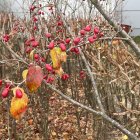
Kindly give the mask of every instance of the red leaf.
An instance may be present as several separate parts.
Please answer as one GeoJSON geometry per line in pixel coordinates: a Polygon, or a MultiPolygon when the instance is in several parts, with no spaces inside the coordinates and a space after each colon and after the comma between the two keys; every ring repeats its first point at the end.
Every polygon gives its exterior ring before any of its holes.
{"type": "Polygon", "coordinates": [[[40,86],[42,82],[43,78],[43,72],[40,66],[35,66],[33,65],[29,67],[26,79],[26,84],[30,91],[32,92],[37,90],[40,86]]]}

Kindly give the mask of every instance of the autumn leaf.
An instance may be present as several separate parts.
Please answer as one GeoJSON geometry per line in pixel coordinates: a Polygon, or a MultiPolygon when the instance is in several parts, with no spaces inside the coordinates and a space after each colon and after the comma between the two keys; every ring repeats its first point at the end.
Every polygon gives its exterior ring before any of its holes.
{"type": "Polygon", "coordinates": [[[60,58],[61,62],[66,62],[67,58],[66,52],[61,52],[60,58]]]}
{"type": "Polygon", "coordinates": [[[12,89],[13,91],[14,96],[11,101],[10,112],[13,118],[17,119],[17,120],[21,118],[24,114],[27,108],[28,103],[29,101],[27,96],[25,92],[24,94],[24,90],[21,88],[17,87],[12,89]],[[16,95],[16,90],[19,89],[21,90],[23,95],[22,98],[17,98],[16,95]]]}
{"type": "Polygon", "coordinates": [[[123,135],[125,136],[122,136],[122,140],[128,140],[128,136],[127,135],[123,135]]]}
{"type": "Polygon", "coordinates": [[[61,77],[63,73],[63,70],[61,64],[62,66],[62,62],[66,62],[67,57],[66,52],[62,51],[61,50],[59,47],[57,47],[53,48],[50,52],[51,60],[52,58],[53,67],[56,73],[61,77]]]}
{"type": "Polygon", "coordinates": [[[52,60],[54,70],[55,69],[59,69],[61,65],[60,56],[60,50],[56,47],[54,48],[50,51],[50,55],[52,60]]]}
{"type": "Polygon", "coordinates": [[[64,72],[61,66],[59,69],[55,70],[55,74],[56,72],[61,78],[64,72]]]}
{"type": "Polygon", "coordinates": [[[119,45],[119,40],[113,40],[112,43],[112,45],[116,46],[119,45]]]}
{"type": "Polygon", "coordinates": [[[34,54],[35,50],[32,50],[29,55],[29,59],[33,61],[34,57],[34,54]]]}
{"type": "Polygon", "coordinates": [[[43,78],[43,72],[40,66],[37,66],[31,65],[28,70],[27,76],[26,79],[26,84],[28,88],[31,92],[36,91],[40,86],[42,82],[43,78]]]}
{"type": "Polygon", "coordinates": [[[23,79],[25,80],[28,72],[28,69],[27,69],[23,71],[22,74],[23,79]]]}

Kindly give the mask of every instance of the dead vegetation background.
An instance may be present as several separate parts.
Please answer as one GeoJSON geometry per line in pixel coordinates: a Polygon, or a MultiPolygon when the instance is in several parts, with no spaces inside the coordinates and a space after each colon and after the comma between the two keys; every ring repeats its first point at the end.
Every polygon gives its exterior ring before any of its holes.
{"type": "MultiPolygon", "coordinates": [[[[23,119],[17,122],[10,117],[9,110],[9,103],[11,96],[4,100],[0,98],[0,140],[13,139],[40,140],[71,140],[69,139],[78,140],[116,140],[122,139],[123,134],[110,124],[102,119],[101,117],[94,115],[76,106],[75,106],[63,99],[54,92],[49,89],[43,84],[41,88],[39,89],[37,94],[30,95],[30,103],[29,108],[23,119]]],[[[139,136],[140,136],[140,62],[128,45],[121,39],[117,40],[112,38],[112,39],[100,39],[93,44],[85,44],[81,47],[92,71],[95,76],[96,82],[103,106],[104,106],[106,112],[109,116],[123,125],[129,130],[139,136]]],[[[90,106],[95,110],[99,110],[94,94],[93,88],[85,66],[80,56],[69,52],[67,62],[63,65],[64,71],[68,73],[70,77],[68,81],[63,81],[59,79],[56,79],[53,84],[66,95],[79,102],[85,105],[90,106]],[[81,70],[85,72],[85,76],[81,79],[79,74],[81,70]]],[[[23,26],[27,23],[25,35],[27,31],[34,35],[34,31],[29,29],[33,24],[24,20],[18,20],[13,14],[5,13],[0,13],[0,36],[4,33],[11,33],[11,48],[18,54],[28,60],[28,56],[25,52],[25,47],[23,41],[26,39],[18,33],[13,31],[14,26],[18,24],[23,26]]],[[[1,43],[0,48],[0,78],[7,79],[11,79],[15,81],[21,81],[21,74],[25,67],[23,64],[14,60],[12,55],[1,43]]],[[[106,37],[116,37],[116,33],[112,27],[104,20],[100,22],[92,19],[88,20],[88,19],[75,18],[73,19],[68,19],[70,29],[71,29],[76,36],[80,29],[89,23],[96,22],[98,26],[102,29],[106,37]]],[[[41,17],[42,27],[50,29],[50,21],[42,18],[41,17]]],[[[63,26],[63,32],[59,34],[62,37],[70,36],[66,28],[63,26]]],[[[43,42],[40,40],[41,44],[40,48],[44,46],[43,42]]]]}

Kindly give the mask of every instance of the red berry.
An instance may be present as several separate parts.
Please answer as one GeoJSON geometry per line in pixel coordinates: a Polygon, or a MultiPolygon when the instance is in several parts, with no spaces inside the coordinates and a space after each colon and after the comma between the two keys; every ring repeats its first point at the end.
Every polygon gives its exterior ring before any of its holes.
{"type": "Polygon", "coordinates": [[[53,71],[52,69],[51,74],[55,75],[56,73],[54,69],[53,71]]]}
{"type": "Polygon", "coordinates": [[[78,37],[76,37],[73,42],[74,42],[75,45],[78,45],[81,39],[78,37]]]}
{"type": "Polygon", "coordinates": [[[10,88],[11,87],[11,83],[7,82],[9,83],[6,83],[5,88],[10,88]]]}
{"type": "Polygon", "coordinates": [[[2,80],[0,78],[0,87],[2,84],[2,80]]]}
{"type": "Polygon", "coordinates": [[[2,92],[2,97],[5,98],[8,96],[9,92],[9,88],[4,88],[4,90],[2,92]]]}
{"type": "Polygon", "coordinates": [[[21,90],[19,89],[17,89],[16,92],[16,97],[18,98],[22,98],[23,94],[21,90]]]}
{"type": "Polygon", "coordinates": [[[54,80],[54,78],[52,77],[48,77],[46,81],[48,83],[52,83],[54,80]]]}
{"type": "Polygon", "coordinates": [[[37,26],[34,26],[33,29],[34,31],[37,30],[37,26]]]}
{"type": "Polygon", "coordinates": [[[32,41],[31,43],[32,47],[36,47],[40,45],[39,44],[37,41],[32,41]]]}
{"type": "Polygon", "coordinates": [[[45,62],[45,58],[42,57],[41,60],[43,62],[45,62]]]}
{"type": "Polygon", "coordinates": [[[100,34],[100,37],[103,37],[104,35],[104,33],[102,31],[100,34]]]}
{"type": "Polygon", "coordinates": [[[49,49],[53,49],[55,44],[54,45],[54,41],[51,41],[48,46],[49,49]]]}
{"type": "Polygon", "coordinates": [[[25,53],[30,53],[32,49],[29,47],[27,47],[25,51],[27,52],[25,53]]]}
{"type": "Polygon", "coordinates": [[[70,50],[71,52],[75,52],[75,48],[71,48],[70,50]]]}
{"type": "Polygon", "coordinates": [[[3,41],[6,42],[8,42],[10,38],[11,37],[7,34],[6,33],[3,37],[3,41]]]}
{"type": "Polygon", "coordinates": [[[32,5],[30,7],[30,11],[35,11],[33,10],[37,7],[32,5]]]}
{"type": "Polygon", "coordinates": [[[48,71],[52,71],[53,69],[51,65],[50,64],[46,64],[45,66],[48,71]]]}
{"type": "Polygon", "coordinates": [[[95,27],[94,30],[94,34],[98,34],[99,32],[99,27],[95,27]]]}
{"type": "Polygon", "coordinates": [[[67,74],[63,74],[61,78],[63,80],[67,80],[69,77],[69,75],[67,74]]]}
{"type": "Polygon", "coordinates": [[[49,76],[47,75],[45,75],[44,74],[43,79],[45,79],[49,76]]]}
{"type": "Polygon", "coordinates": [[[35,17],[33,17],[33,21],[36,22],[39,20],[35,17]]]}
{"type": "Polygon", "coordinates": [[[81,30],[80,33],[81,35],[85,35],[86,31],[85,33],[85,30],[81,30]]]}
{"type": "Polygon", "coordinates": [[[66,51],[66,47],[65,44],[61,43],[60,46],[60,47],[62,51],[66,51]]]}
{"type": "Polygon", "coordinates": [[[71,40],[72,39],[68,38],[65,40],[66,44],[69,44],[71,40]]]}
{"type": "Polygon", "coordinates": [[[74,48],[74,52],[77,54],[79,54],[80,53],[78,48],[74,48]]]}
{"type": "Polygon", "coordinates": [[[40,11],[39,10],[38,15],[41,15],[42,12],[40,11]]]}
{"type": "Polygon", "coordinates": [[[26,40],[25,43],[26,46],[30,46],[30,40],[26,40]]]}
{"type": "Polygon", "coordinates": [[[51,33],[47,33],[44,35],[48,38],[52,37],[51,36],[51,33]]]}
{"type": "Polygon", "coordinates": [[[62,26],[63,24],[62,20],[61,22],[60,20],[57,24],[58,26],[62,26]]]}
{"type": "Polygon", "coordinates": [[[92,36],[90,37],[88,37],[88,41],[91,43],[93,43],[95,41],[92,36]]]}
{"type": "Polygon", "coordinates": [[[83,29],[88,32],[91,31],[91,25],[88,25],[83,29]]]}
{"type": "Polygon", "coordinates": [[[95,33],[93,36],[93,39],[97,39],[97,35],[95,33]]]}
{"type": "Polygon", "coordinates": [[[34,59],[39,59],[39,54],[34,54],[34,59]]]}
{"type": "Polygon", "coordinates": [[[86,75],[84,71],[80,71],[80,75],[79,73],[81,79],[83,79],[86,75]]]}

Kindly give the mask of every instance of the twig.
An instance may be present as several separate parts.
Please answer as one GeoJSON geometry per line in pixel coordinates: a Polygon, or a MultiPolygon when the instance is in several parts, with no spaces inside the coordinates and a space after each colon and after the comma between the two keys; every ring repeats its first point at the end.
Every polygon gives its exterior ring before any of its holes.
{"type": "Polygon", "coordinates": [[[28,63],[16,53],[8,46],[10,45],[5,45],[2,41],[1,43],[5,48],[9,50],[9,52],[15,56],[15,57],[19,59],[19,61],[23,62],[24,64],[28,65],[28,63]]]}
{"type": "Polygon", "coordinates": [[[80,46],[79,48],[78,48],[82,59],[84,62],[90,77],[91,81],[92,81],[92,85],[94,89],[95,95],[99,106],[102,112],[105,112],[103,105],[102,105],[100,97],[98,91],[96,84],[95,79],[92,72],[91,71],[91,70],[85,57],[82,51],[81,50],[80,46]]]}

